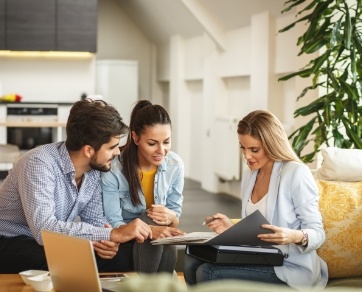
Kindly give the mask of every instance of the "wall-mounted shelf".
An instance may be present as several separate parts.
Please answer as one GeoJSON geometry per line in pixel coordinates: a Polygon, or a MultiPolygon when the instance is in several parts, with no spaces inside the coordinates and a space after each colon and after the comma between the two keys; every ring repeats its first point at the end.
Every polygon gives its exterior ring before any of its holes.
{"type": "Polygon", "coordinates": [[[66,125],[66,123],[53,122],[0,122],[0,126],[11,127],[65,127],[66,125]]]}

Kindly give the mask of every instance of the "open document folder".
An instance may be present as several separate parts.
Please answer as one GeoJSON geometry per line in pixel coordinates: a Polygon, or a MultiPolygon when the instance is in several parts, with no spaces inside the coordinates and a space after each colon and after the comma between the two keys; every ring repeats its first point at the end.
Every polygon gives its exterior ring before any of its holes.
{"type": "Polygon", "coordinates": [[[261,227],[262,224],[270,224],[258,209],[257,210],[234,225],[222,233],[218,234],[214,232],[194,232],[183,235],[171,237],[161,238],[151,242],[155,245],[159,244],[196,245],[198,244],[203,245],[221,245],[225,246],[238,245],[273,245],[276,243],[262,241],[256,236],[259,234],[273,233],[273,231],[261,227]]]}

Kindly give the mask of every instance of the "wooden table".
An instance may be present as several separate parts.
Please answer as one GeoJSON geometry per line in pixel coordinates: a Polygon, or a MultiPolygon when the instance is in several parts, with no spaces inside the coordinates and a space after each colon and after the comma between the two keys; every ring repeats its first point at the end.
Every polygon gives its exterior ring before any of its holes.
{"type": "Polygon", "coordinates": [[[32,286],[28,285],[25,284],[19,274],[0,274],[0,291],[3,292],[34,292],[32,286]]]}
{"type": "MultiPolygon", "coordinates": [[[[35,291],[32,287],[31,285],[26,285],[19,274],[0,274],[0,292],[33,292],[35,291]]],[[[129,272],[126,274],[132,277],[136,275],[138,275],[137,274],[133,272],[129,272]]],[[[54,288],[51,291],[55,292],[54,288]]],[[[106,275],[108,273],[101,273],[106,275]]]]}
{"type": "MultiPolygon", "coordinates": [[[[28,285],[25,284],[19,274],[0,274],[0,292],[34,292],[32,286],[28,285]]],[[[179,281],[185,285],[185,283],[183,277],[183,273],[177,273],[177,277],[179,281]]],[[[131,272],[125,273],[131,277],[137,275],[137,273],[133,272],[131,272]]],[[[54,288],[52,291],[55,292],[54,288]]]]}

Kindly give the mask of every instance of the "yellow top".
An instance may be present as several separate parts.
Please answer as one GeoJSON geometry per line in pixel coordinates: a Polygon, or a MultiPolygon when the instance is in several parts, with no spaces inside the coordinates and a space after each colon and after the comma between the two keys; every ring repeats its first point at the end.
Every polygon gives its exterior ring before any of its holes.
{"type": "Polygon", "coordinates": [[[240,219],[231,219],[231,220],[233,223],[234,224],[238,223],[238,222],[242,220],[240,219]]]}
{"type": "Polygon", "coordinates": [[[149,171],[142,171],[141,174],[141,183],[146,203],[146,208],[148,209],[153,203],[154,205],[154,183],[155,175],[157,171],[157,167],[149,171]]]}

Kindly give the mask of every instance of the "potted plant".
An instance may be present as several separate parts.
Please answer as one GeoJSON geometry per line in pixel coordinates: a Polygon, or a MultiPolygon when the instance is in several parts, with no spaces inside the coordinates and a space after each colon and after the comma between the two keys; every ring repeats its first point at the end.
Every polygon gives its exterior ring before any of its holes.
{"type": "Polygon", "coordinates": [[[308,23],[307,28],[303,35],[298,38],[297,45],[301,47],[298,55],[311,54],[320,51],[319,56],[313,59],[300,70],[282,77],[278,80],[287,80],[296,76],[304,78],[310,78],[311,84],[302,91],[296,100],[301,98],[310,90],[320,90],[321,96],[309,104],[295,110],[294,117],[305,116],[311,116],[309,122],[294,131],[289,137],[292,141],[292,147],[304,162],[312,162],[322,147],[331,146],[342,148],[353,148],[362,149],[362,106],[361,102],[362,68],[362,0],[290,0],[285,3],[284,12],[306,5],[296,13],[300,18],[278,32],[283,32],[292,28],[299,22],[308,23]],[[314,143],[312,152],[302,155],[302,151],[310,142],[314,143]]]}

